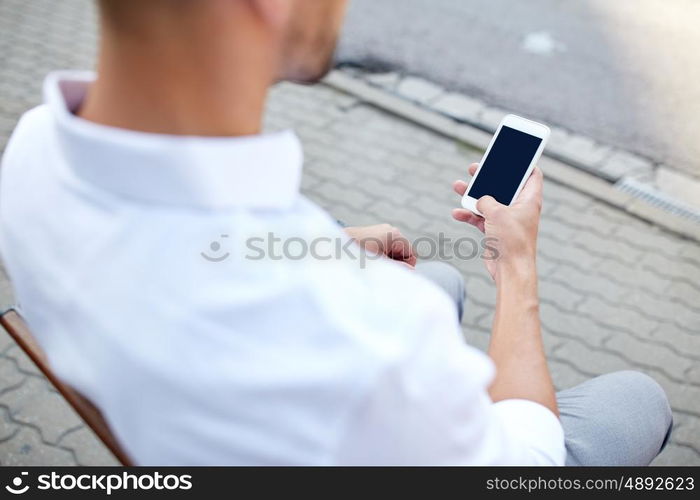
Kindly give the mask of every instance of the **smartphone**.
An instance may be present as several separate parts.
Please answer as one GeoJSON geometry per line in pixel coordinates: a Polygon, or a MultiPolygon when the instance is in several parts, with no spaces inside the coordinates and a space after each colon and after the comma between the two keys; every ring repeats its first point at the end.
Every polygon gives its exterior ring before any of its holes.
{"type": "Polygon", "coordinates": [[[551,130],[545,125],[511,114],[506,116],[500,124],[480,163],[479,167],[471,180],[462,200],[462,206],[478,215],[482,215],[477,209],[476,204],[481,197],[489,195],[504,205],[509,205],[516,199],[536,165],[544,149],[551,130]]]}

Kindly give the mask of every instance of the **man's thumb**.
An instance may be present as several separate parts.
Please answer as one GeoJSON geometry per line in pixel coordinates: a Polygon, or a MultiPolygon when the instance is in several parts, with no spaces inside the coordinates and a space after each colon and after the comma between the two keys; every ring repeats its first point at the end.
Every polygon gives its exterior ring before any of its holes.
{"type": "Polygon", "coordinates": [[[491,196],[484,196],[478,200],[477,205],[477,210],[486,218],[487,218],[493,215],[495,211],[500,209],[504,206],[496,200],[491,196]]]}

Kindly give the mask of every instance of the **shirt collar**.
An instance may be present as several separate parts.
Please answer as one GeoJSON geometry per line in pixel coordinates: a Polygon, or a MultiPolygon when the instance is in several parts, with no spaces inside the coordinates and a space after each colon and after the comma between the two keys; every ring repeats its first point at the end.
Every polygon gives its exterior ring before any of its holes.
{"type": "Polygon", "coordinates": [[[45,100],[54,117],[60,146],[70,168],[82,180],[119,195],[145,202],[213,209],[239,207],[283,209],[291,206],[298,197],[303,157],[300,141],[292,131],[241,137],[212,137],[180,136],[146,133],[100,125],[83,119],[74,114],[82,102],[88,88],[96,76],[91,72],[61,71],[49,74],[44,84],[45,100]]]}

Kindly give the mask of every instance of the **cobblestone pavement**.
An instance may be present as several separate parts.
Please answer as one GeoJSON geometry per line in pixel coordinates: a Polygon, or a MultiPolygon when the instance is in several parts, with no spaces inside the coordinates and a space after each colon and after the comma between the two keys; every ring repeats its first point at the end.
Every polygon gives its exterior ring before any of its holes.
{"type": "MultiPolygon", "coordinates": [[[[620,369],[638,369],[653,376],[669,393],[676,423],[672,443],[656,462],[662,464],[700,465],[700,246],[675,237],[578,192],[549,181],[545,183],[545,204],[540,241],[541,308],[547,350],[557,388],[568,387],[596,375],[620,369]]],[[[307,160],[302,190],[336,217],[355,224],[394,223],[413,239],[442,233],[452,239],[467,235],[478,239],[478,233],[450,220],[449,212],[458,202],[449,189],[451,181],[463,175],[467,164],[479,158],[479,152],[397,118],[325,86],[307,87],[283,84],[273,89],[267,123],[268,129],[296,128],[305,144],[307,160]]],[[[90,1],[0,0],[0,148],[21,112],[40,101],[41,78],[50,68],[91,67],[95,40],[90,1]]],[[[0,335],[0,464],[107,464],[115,461],[3,331],[0,335]]],[[[496,291],[478,259],[452,261],[467,278],[469,298],[464,323],[465,339],[483,349],[487,345],[496,291]]],[[[0,274],[0,301],[6,305],[13,300],[5,273],[0,274]]]]}

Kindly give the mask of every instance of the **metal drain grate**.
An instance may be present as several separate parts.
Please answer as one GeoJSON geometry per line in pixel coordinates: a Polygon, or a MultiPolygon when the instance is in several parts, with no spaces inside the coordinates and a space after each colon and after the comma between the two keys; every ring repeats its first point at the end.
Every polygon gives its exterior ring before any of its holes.
{"type": "Polygon", "coordinates": [[[678,201],[668,195],[649,185],[631,178],[623,178],[614,185],[618,190],[643,200],[653,206],[663,210],[671,214],[688,219],[696,223],[700,224],[700,209],[691,206],[678,201]]]}

